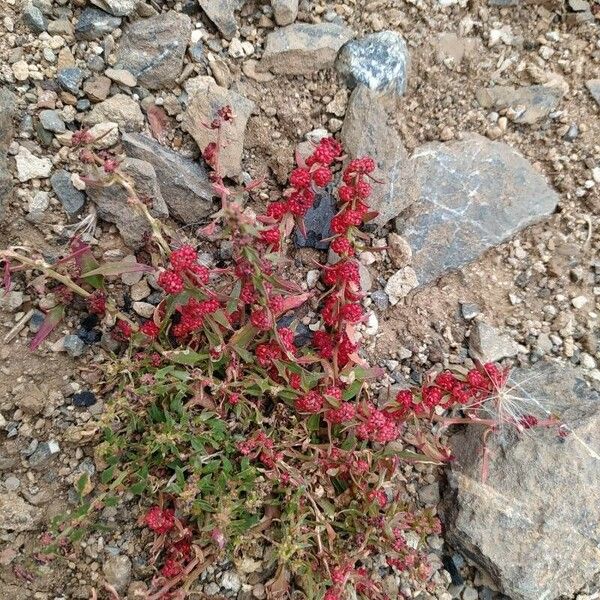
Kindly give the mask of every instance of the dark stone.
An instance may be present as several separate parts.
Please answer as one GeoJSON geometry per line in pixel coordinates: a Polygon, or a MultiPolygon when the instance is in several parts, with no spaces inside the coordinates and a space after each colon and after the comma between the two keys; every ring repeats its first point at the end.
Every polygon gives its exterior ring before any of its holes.
{"type": "Polygon", "coordinates": [[[451,575],[452,584],[457,585],[464,585],[464,580],[451,555],[442,555],[442,562],[446,571],[451,575]]]}
{"type": "Polygon", "coordinates": [[[57,74],[57,81],[63,89],[75,95],[79,93],[81,84],[83,80],[84,74],[82,70],[76,67],[61,68],[57,74]]]}
{"type": "Polygon", "coordinates": [[[383,31],[367,35],[363,38],[349,41],[341,48],[335,63],[336,70],[341,74],[350,88],[362,85],[379,92],[392,91],[401,97],[406,91],[408,70],[410,65],[410,58],[405,41],[398,33],[391,31],[383,31]]]}
{"type": "Polygon", "coordinates": [[[82,340],[86,345],[92,345],[100,341],[101,337],[101,331],[96,329],[88,330],[81,328],[75,332],[78,338],[82,340]]]}
{"type": "Polygon", "coordinates": [[[508,414],[531,414],[542,420],[557,414],[560,427],[535,427],[520,434],[509,426],[501,426],[496,434],[487,437],[488,475],[482,481],[482,430],[476,426],[468,427],[451,437],[451,449],[455,459],[451,464],[442,510],[446,541],[488,574],[500,590],[512,600],[553,600],[576,597],[585,586],[600,576],[599,544],[600,534],[600,442],[598,435],[600,424],[600,392],[586,383],[583,372],[555,363],[541,361],[529,369],[513,369],[504,391],[508,414]]]}
{"type": "Polygon", "coordinates": [[[39,114],[40,121],[43,128],[54,133],[63,133],[67,130],[64,122],[61,118],[56,110],[42,110],[39,114]]]}
{"type": "Polygon", "coordinates": [[[566,133],[563,137],[564,141],[572,142],[578,137],[579,133],[579,129],[577,125],[575,124],[571,124],[571,125],[566,133]]]}
{"type": "Polygon", "coordinates": [[[324,241],[333,235],[330,228],[331,221],[337,210],[336,202],[329,191],[322,191],[317,194],[314,204],[307,213],[304,218],[304,223],[306,236],[301,233],[299,228],[295,228],[293,235],[294,244],[298,247],[309,247],[321,250],[327,250],[329,247],[329,241],[324,241]]]}
{"type": "Polygon", "coordinates": [[[28,460],[30,466],[34,468],[44,466],[61,451],[58,442],[51,440],[52,441],[39,443],[31,455],[28,460]]]}
{"type": "Polygon", "coordinates": [[[122,21],[120,17],[115,17],[99,9],[89,7],[83,10],[75,26],[75,35],[77,38],[89,41],[103,38],[120,26],[122,21]]]}
{"type": "Polygon", "coordinates": [[[117,61],[116,68],[126,69],[137,77],[139,84],[151,90],[174,86],[182,70],[185,52],[191,35],[192,27],[190,18],[186,15],[170,11],[150,18],[135,21],[126,28],[121,39],[117,52],[117,61]]]}
{"type": "Polygon", "coordinates": [[[559,196],[528,161],[506,144],[489,140],[478,135],[470,135],[463,140],[450,143],[430,143],[417,149],[411,159],[414,187],[407,190],[409,207],[396,221],[397,231],[409,242],[413,254],[412,265],[420,284],[425,284],[451,270],[460,268],[480,256],[484,251],[505,241],[524,228],[551,214],[557,206],[559,196]]]}
{"type": "Polygon", "coordinates": [[[62,169],[55,172],[50,179],[51,186],[69,216],[73,216],[79,213],[83,207],[85,202],[85,194],[74,187],[71,181],[71,174],[65,170],[62,169]]]}
{"type": "Polygon", "coordinates": [[[22,8],[22,15],[23,21],[34,33],[41,33],[47,30],[48,24],[48,20],[44,15],[41,10],[29,2],[22,8]]]}
{"type": "Polygon", "coordinates": [[[86,98],[77,101],[76,106],[78,112],[84,112],[89,110],[91,106],[91,101],[86,98]]]}
{"type": "Polygon", "coordinates": [[[73,395],[72,400],[73,405],[80,408],[85,408],[96,404],[97,400],[96,396],[93,392],[89,391],[83,391],[73,395]]]}
{"type": "Polygon", "coordinates": [[[122,142],[127,154],[134,158],[146,161],[154,167],[162,195],[169,208],[170,214],[180,222],[187,225],[199,222],[213,212],[213,201],[214,193],[205,168],[197,161],[185,158],[144,135],[140,134],[123,134],[122,142]]]}
{"type": "Polygon", "coordinates": [[[45,320],[45,315],[40,311],[36,310],[31,317],[28,324],[29,328],[32,333],[37,333],[40,329],[45,320]]]}
{"type": "Polygon", "coordinates": [[[387,310],[389,307],[389,298],[385,291],[381,290],[377,290],[372,292],[370,296],[374,303],[376,307],[380,310],[387,310]]]}

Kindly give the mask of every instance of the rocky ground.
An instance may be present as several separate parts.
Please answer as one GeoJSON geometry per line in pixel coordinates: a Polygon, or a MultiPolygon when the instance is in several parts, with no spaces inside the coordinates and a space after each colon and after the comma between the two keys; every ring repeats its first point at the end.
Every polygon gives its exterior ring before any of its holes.
{"type": "MultiPolygon", "coordinates": [[[[37,247],[48,257],[61,255],[71,234],[82,231],[105,260],[133,259],[144,240],[145,224],[128,210],[117,190],[86,188],[71,137],[81,127],[91,128],[97,147],[126,153],[128,171],[153,201],[153,212],[174,222],[183,236],[192,236],[214,208],[205,170],[196,159],[212,133],[203,126],[218,106],[229,102],[238,116],[225,155],[225,170],[233,180],[267,176],[267,187],[253,200],[259,204],[278,195],[292,164],[296,147],[331,132],[341,138],[351,154],[371,153],[378,161],[377,220],[371,227],[373,249],[361,255],[370,316],[363,330],[370,359],[386,368],[390,384],[419,379],[428,370],[486,360],[507,360],[520,368],[519,402],[540,403],[542,412],[562,412],[567,432],[566,442],[533,433],[521,440],[497,439],[489,484],[479,482],[474,439],[456,442],[457,463],[447,477],[428,468],[407,469],[407,494],[444,512],[446,538],[430,539],[435,598],[472,600],[505,597],[520,599],[599,598],[598,397],[588,385],[599,387],[600,202],[600,4],[580,0],[535,2],[516,0],[346,0],[339,2],[211,0],[5,0],[0,8],[0,244],[37,247]]],[[[150,575],[135,516],[106,508],[104,517],[118,533],[93,534],[81,553],[58,565],[31,560],[45,522],[75,500],[74,481],[96,468],[89,443],[103,401],[88,406],[77,394],[95,382],[95,368],[108,341],[73,316],[34,354],[26,348],[52,298],[37,299],[33,288],[18,287],[1,297],[0,398],[0,592],[14,599],[88,598],[103,578],[133,599],[150,575]]],[[[206,575],[197,597],[265,598],[260,555],[236,566],[222,565],[206,575]]],[[[295,239],[297,265],[310,269],[312,259],[325,260],[330,198],[325,194],[309,219],[308,239],[295,239]]],[[[132,310],[143,316],[158,300],[152,285],[137,274],[124,277],[118,288],[131,297],[132,310]]],[[[394,577],[385,582],[391,597],[432,598],[394,577]]],[[[226,255],[227,248],[205,247],[207,263],[226,255]]],[[[305,286],[317,285],[310,271],[305,286]]]]}

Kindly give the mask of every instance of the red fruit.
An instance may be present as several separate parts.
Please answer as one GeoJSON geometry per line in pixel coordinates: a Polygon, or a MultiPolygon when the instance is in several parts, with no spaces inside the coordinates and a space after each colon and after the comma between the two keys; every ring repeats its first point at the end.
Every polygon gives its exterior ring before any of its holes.
{"type": "Polygon", "coordinates": [[[169,579],[177,576],[183,572],[183,568],[179,562],[172,558],[168,558],[165,562],[161,570],[161,573],[164,577],[169,579]]]}
{"type": "Polygon", "coordinates": [[[172,252],[169,259],[172,267],[175,272],[178,273],[192,267],[197,262],[197,253],[191,245],[186,244],[172,252]]]}
{"type": "Polygon", "coordinates": [[[314,414],[319,412],[323,406],[323,398],[317,391],[311,391],[306,394],[298,398],[295,403],[296,409],[300,412],[304,412],[314,414]]]}
{"type": "Polygon", "coordinates": [[[176,295],[182,292],[184,288],[184,283],[182,279],[178,274],[173,271],[168,270],[160,273],[158,278],[158,282],[159,286],[163,288],[166,293],[169,294],[176,295]]]}
{"type": "Polygon", "coordinates": [[[335,234],[342,235],[346,233],[350,226],[347,221],[344,214],[340,214],[333,217],[331,221],[330,227],[331,231],[335,234]]]}
{"type": "Polygon", "coordinates": [[[115,327],[113,331],[113,337],[119,340],[124,341],[130,338],[133,332],[131,325],[127,322],[123,320],[118,320],[115,327]]]}
{"type": "Polygon", "coordinates": [[[344,423],[350,421],[355,417],[356,411],[355,406],[347,402],[343,402],[339,408],[326,411],[325,415],[325,419],[329,422],[333,424],[337,424],[344,423]]]}
{"type": "Polygon", "coordinates": [[[363,315],[363,311],[362,307],[358,304],[345,304],[341,309],[341,317],[345,320],[351,323],[358,323],[362,319],[363,315]]]}
{"type": "Polygon", "coordinates": [[[279,201],[279,202],[271,202],[267,208],[267,216],[271,217],[277,221],[280,221],[288,210],[287,204],[279,201]]]}
{"type": "Polygon", "coordinates": [[[457,384],[459,383],[455,376],[449,371],[444,371],[437,376],[435,380],[436,385],[442,389],[446,391],[452,391],[457,384]]]}
{"type": "Polygon", "coordinates": [[[326,167],[321,167],[312,172],[312,177],[315,184],[319,187],[324,187],[328,185],[332,180],[332,174],[330,169],[326,167]]]}
{"type": "Polygon", "coordinates": [[[250,320],[253,326],[262,331],[266,331],[270,329],[272,324],[272,319],[270,314],[267,309],[256,309],[251,313],[250,320]]]}
{"type": "Polygon", "coordinates": [[[339,255],[351,255],[355,252],[351,242],[347,238],[343,237],[337,237],[332,241],[331,245],[331,249],[339,255]]]}
{"type": "Polygon", "coordinates": [[[144,518],[144,523],[157,534],[162,534],[167,533],[172,530],[175,525],[175,519],[174,512],[169,509],[162,509],[158,506],[153,506],[147,513],[144,518]]]}
{"type": "Polygon", "coordinates": [[[355,188],[352,186],[341,186],[338,190],[338,194],[340,201],[345,202],[350,202],[353,200],[355,193],[355,188]]]}
{"type": "Polygon", "coordinates": [[[151,321],[146,321],[140,328],[140,332],[149,337],[153,339],[158,335],[159,331],[159,327],[155,323],[151,321]]]}
{"type": "Polygon", "coordinates": [[[311,180],[311,176],[310,172],[306,169],[302,168],[297,168],[292,171],[289,179],[291,186],[299,190],[306,188],[310,185],[311,180]]]}
{"type": "Polygon", "coordinates": [[[280,239],[281,234],[279,228],[270,228],[272,229],[267,229],[260,232],[260,236],[261,240],[267,244],[272,246],[279,247],[280,239]]]}
{"type": "Polygon", "coordinates": [[[88,307],[91,313],[103,316],[106,311],[106,294],[100,290],[96,290],[87,298],[88,307]]]}

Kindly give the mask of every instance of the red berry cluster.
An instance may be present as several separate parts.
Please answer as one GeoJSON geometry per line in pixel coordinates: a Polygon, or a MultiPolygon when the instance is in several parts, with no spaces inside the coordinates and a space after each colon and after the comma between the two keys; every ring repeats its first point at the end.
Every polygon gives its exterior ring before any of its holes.
{"type": "Polygon", "coordinates": [[[104,316],[106,309],[106,304],[107,296],[103,291],[99,290],[95,290],[87,299],[88,308],[91,313],[96,314],[100,316],[104,316]]]}
{"type": "Polygon", "coordinates": [[[178,307],[179,322],[173,326],[172,331],[175,336],[180,339],[185,337],[193,333],[201,328],[207,315],[212,314],[220,309],[220,303],[215,299],[199,300],[195,298],[190,298],[186,304],[178,307]]]}
{"type": "Polygon", "coordinates": [[[205,267],[197,263],[197,253],[192,246],[186,244],[171,253],[169,259],[171,268],[161,272],[158,278],[158,283],[165,291],[168,294],[176,295],[181,293],[185,286],[185,279],[189,280],[194,285],[204,285],[208,282],[210,274],[209,270],[205,267]]]}
{"type": "Polygon", "coordinates": [[[144,523],[153,531],[158,534],[163,534],[167,533],[173,529],[175,525],[175,516],[173,511],[169,509],[164,509],[158,506],[153,506],[146,514],[144,518],[144,523]]]}

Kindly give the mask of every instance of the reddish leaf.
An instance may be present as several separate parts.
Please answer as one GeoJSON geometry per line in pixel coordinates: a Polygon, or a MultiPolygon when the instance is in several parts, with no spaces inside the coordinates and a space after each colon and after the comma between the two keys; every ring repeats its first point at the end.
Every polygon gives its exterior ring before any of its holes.
{"type": "Polygon", "coordinates": [[[307,301],[311,294],[307,292],[297,295],[286,297],[282,303],[283,307],[279,314],[283,314],[289,310],[299,307],[307,301]]]}
{"type": "Polygon", "coordinates": [[[158,106],[154,105],[151,105],[147,110],[147,116],[151,132],[154,138],[161,143],[166,140],[167,132],[170,127],[170,121],[164,110],[158,106]]]}
{"type": "Polygon", "coordinates": [[[60,305],[55,307],[48,312],[42,325],[37,333],[32,340],[29,347],[32,351],[36,350],[56,327],[64,317],[65,311],[64,306],[60,305]]]}

